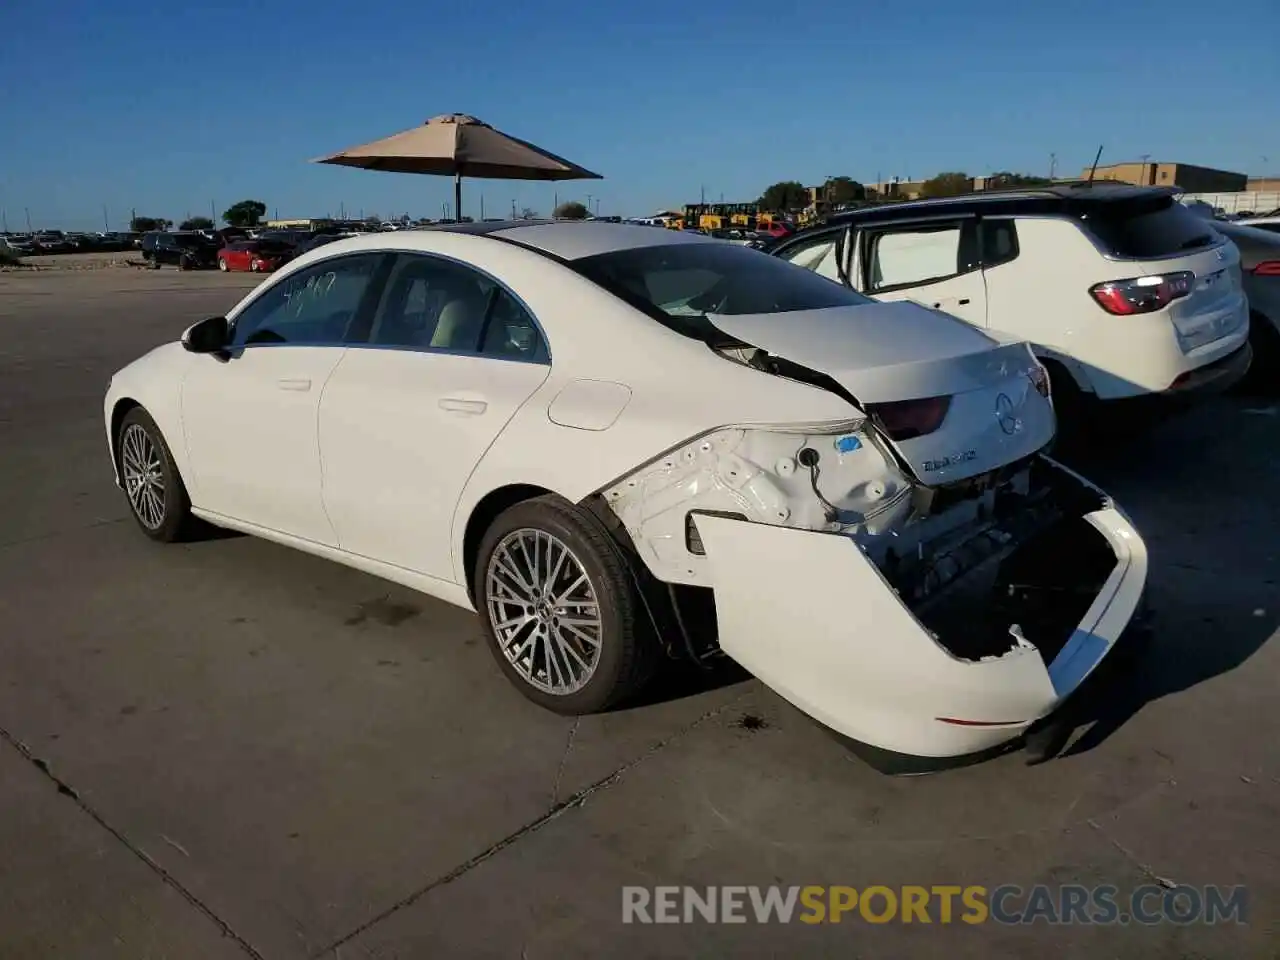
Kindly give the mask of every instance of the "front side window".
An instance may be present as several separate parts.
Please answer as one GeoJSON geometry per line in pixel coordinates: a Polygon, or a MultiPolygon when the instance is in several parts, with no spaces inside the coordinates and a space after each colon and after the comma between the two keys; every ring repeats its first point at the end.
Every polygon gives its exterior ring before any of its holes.
{"type": "Polygon", "coordinates": [[[261,344],[341,344],[359,311],[381,258],[379,254],[364,254],[331,259],[291,274],[271,286],[235,318],[232,340],[233,348],[261,344]]]}
{"type": "Polygon", "coordinates": [[[681,333],[701,339],[721,337],[708,315],[770,314],[867,304],[869,299],[783,259],[740,245],[715,242],[688,242],[614,251],[572,261],[571,267],[590,280],[681,333]]]}

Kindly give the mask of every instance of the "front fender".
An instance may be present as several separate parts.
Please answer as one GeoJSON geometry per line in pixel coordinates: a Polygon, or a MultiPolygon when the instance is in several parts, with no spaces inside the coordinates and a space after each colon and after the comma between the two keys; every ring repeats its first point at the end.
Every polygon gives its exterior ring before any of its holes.
{"type": "Polygon", "coordinates": [[[116,446],[116,434],[120,419],[131,406],[142,406],[160,428],[177,468],[194,499],[195,492],[191,489],[192,477],[181,417],[181,386],[192,357],[178,342],[159,347],[123,368],[112,376],[103,401],[104,425],[113,474],[117,486],[121,484],[116,446]]]}

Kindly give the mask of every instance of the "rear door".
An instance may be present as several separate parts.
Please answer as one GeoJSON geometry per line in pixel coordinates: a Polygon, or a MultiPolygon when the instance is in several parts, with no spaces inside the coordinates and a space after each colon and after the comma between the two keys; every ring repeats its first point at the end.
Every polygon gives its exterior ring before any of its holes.
{"type": "Polygon", "coordinates": [[[447,581],[453,581],[452,528],[457,504],[474,468],[517,410],[549,375],[548,346],[531,314],[510,291],[489,277],[453,260],[408,253],[400,255],[370,329],[348,350],[327,383],[319,411],[319,442],[323,468],[324,505],[344,551],[447,581]]]}
{"type": "Polygon", "coordinates": [[[857,269],[852,273],[855,285],[862,292],[883,301],[910,300],[930,308],[941,310],[976,326],[985,326],[987,322],[986,286],[982,270],[977,219],[969,217],[871,225],[859,231],[857,250],[857,269]]]}

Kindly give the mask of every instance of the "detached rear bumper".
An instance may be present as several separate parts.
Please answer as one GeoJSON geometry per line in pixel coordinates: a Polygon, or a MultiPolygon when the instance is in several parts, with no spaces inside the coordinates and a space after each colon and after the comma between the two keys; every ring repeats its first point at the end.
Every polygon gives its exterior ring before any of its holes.
{"type": "MultiPolygon", "coordinates": [[[[849,537],[701,515],[695,519],[712,571],[721,649],[795,706],[841,735],[883,751],[921,758],[951,758],[984,752],[1015,739],[1058,708],[1103,661],[1138,611],[1147,578],[1147,548],[1122,511],[1099,497],[1100,506],[1073,518],[1115,558],[1078,622],[1061,637],[1039,637],[1029,628],[1023,641],[1010,638],[1005,653],[967,659],[956,654],[921,623],[855,541],[849,537]]],[[[1092,490],[1085,481],[1050,463],[1067,482],[1092,490]]]]}

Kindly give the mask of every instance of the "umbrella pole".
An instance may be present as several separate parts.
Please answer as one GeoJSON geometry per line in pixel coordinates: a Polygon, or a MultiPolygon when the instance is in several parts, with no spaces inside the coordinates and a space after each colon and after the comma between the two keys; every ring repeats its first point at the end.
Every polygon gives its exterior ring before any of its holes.
{"type": "Polygon", "coordinates": [[[455,204],[455,218],[458,222],[462,222],[462,196],[461,175],[455,172],[454,182],[455,204]]]}

